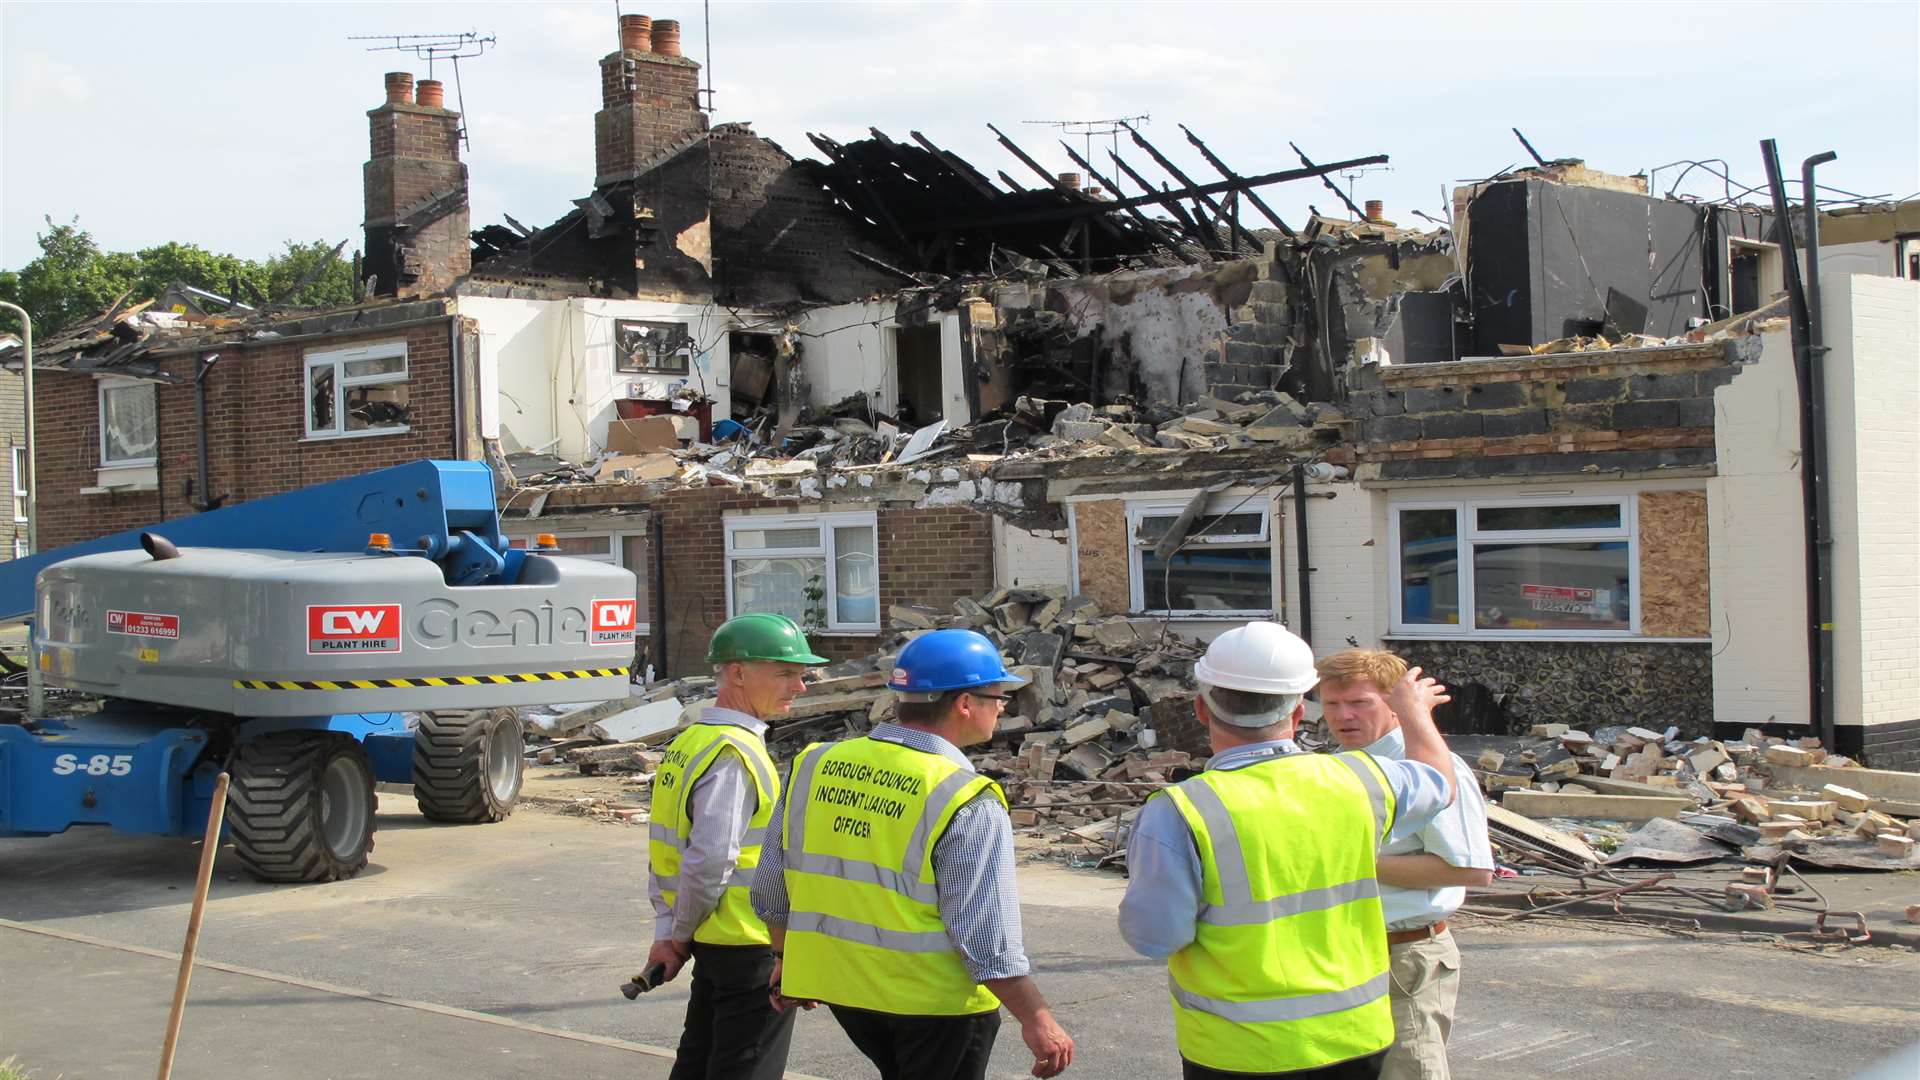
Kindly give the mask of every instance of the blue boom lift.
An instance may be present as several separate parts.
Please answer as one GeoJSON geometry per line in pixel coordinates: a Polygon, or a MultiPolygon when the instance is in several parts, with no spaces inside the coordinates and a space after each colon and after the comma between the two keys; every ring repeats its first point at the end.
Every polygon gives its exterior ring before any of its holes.
{"type": "Polygon", "coordinates": [[[491,470],[475,462],[419,461],[0,563],[0,622],[31,618],[34,661],[47,682],[105,698],[98,712],[0,721],[0,837],[52,835],[76,825],[107,825],[124,832],[187,837],[203,832],[218,772],[232,775],[226,833],[249,871],[267,881],[325,881],[351,876],[366,865],[373,838],[375,781],[410,783],[425,815],[446,822],[496,822],[511,812],[521,787],[523,735],[513,706],[623,697],[636,640],[633,574],[595,562],[510,548],[500,530],[491,470]]]}

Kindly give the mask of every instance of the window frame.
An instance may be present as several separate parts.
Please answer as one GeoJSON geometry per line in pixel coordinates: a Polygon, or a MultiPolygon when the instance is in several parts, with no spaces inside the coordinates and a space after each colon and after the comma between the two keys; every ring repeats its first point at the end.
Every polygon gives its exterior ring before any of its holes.
{"type": "Polygon", "coordinates": [[[612,343],[614,371],[618,374],[648,375],[685,378],[692,376],[695,357],[693,329],[690,324],[677,320],[665,319],[615,318],[612,343]],[[628,326],[675,327],[687,344],[683,365],[677,369],[657,366],[630,364],[622,340],[622,330],[628,326]]]}
{"type": "Polygon", "coordinates": [[[1128,499],[1124,504],[1128,546],[1129,605],[1133,614],[1180,619],[1225,619],[1274,618],[1279,610],[1279,590],[1273,581],[1278,555],[1275,548],[1274,501],[1269,494],[1236,495],[1229,493],[1211,496],[1200,516],[1256,513],[1261,523],[1258,537],[1245,534],[1209,535],[1190,540],[1190,544],[1233,550],[1262,550],[1268,555],[1269,593],[1275,604],[1267,609],[1150,609],[1145,606],[1144,552],[1152,546],[1140,537],[1141,522],[1148,517],[1179,517],[1195,494],[1189,491],[1184,497],[1128,499]]]}
{"type": "Polygon", "coordinates": [[[15,524],[24,524],[28,522],[27,510],[29,501],[29,492],[26,480],[26,446],[13,444],[10,448],[10,459],[12,472],[13,520],[15,524]]]}
{"type": "Polygon", "coordinates": [[[411,432],[411,422],[390,426],[372,427],[360,430],[348,430],[345,425],[346,416],[345,397],[350,387],[396,383],[407,384],[409,388],[409,418],[411,414],[410,360],[407,340],[396,340],[346,348],[311,352],[304,355],[300,390],[305,438],[311,440],[369,437],[411,432]],[[312,372],[323,365],[333,367],[334,395],[334,426],[322,429],[314,427],[312,392],[312,372]],[[396,356],[401,360],[401,371],[395,373],[348,377],[345,366],[352,361],[384,359],[396,356]]]}
{"type": "Polygon", "coordinates": [[[880,539],[876,511],[843,511],[799,515],[783,514],[734,514],[724,518],[723,573],[727,611],[730,618],[738,615],[734,593],[734,564],[737,559],[796,557],[823,557],[828,572],[823,575],[825,628],[806,631],[831,636],[875,636],[884,630],[885,605],[881,602],[880,561],[880,539]],[[870,530],[874,539],[875,619],[871,622],[844,621],[838,618],[836,528],[864,527],[870,530]],[[735,535],[744,530],[815,527],[818,531],[818,544],[810,548],[742,549],[736,546],[735,535]]]}
{"type": "Polygon", "coordinates": [[[1641,637],[1641,575],[1637,517],[1637,493],[1614,494],[1530,496],[1510,494],[1448,498],[1411,498],[1391,500],[1387,506],[1389,622],[1394,637],[1420,638],[1536,640],[1545,639],[1629,639],[1641,637]],[[1629,624],[1627,628],[1484,629],[1474,626],[1476,614],[1474,550],[1476,544],[1587,543],[1626,543],[1629,596],[1629,624]],[[1456,514],[1455,552],[1459,593],[1456,599],[1462,620],[1458,623],[1407,623],[1403,609],[1404,593],[1401,529],[1402,511],[1449,509],[1456,514]],[[1477,522],[1480,509],[1617,505],[1621,524],[1611,528],[1481,530],[1477,522]]]}
{"type": "Polygon", "coordinates": [[[159,425],[157,384],[146,380],[117,377],[97,379],[96,397],[97,401],[99,468],[106,470],[139,468],[157,464],[158,431],[159,425]],[[145,387],[153,397],[156,453],[139,457],[116,459],[109,457],[107,396],[109,391],[129,389],[145,387]]]}
{"type": "MultiPolygon", "coordinates": [[[[580,539],[606,540],[608,553],[586,554],[562,551],[553,553],[562,557],[583,559],[620,567],[632,571],[639,580],[640,588],[651,590],[651,580],[644,576],[651,568],[626,565],[626,547],[628,539],[636,536],[650,541],[648,530],[629,528],[604,531],[582,529],[574,530],[556,530],[549,525],[538,532],[516,532],[506,535],[511,549],[529,550],[540,533],[550,533],[559,540],[580,539]]],[[[645,638],[649,633],[652,596],[636,613],[636,636],[645,638]]]]}

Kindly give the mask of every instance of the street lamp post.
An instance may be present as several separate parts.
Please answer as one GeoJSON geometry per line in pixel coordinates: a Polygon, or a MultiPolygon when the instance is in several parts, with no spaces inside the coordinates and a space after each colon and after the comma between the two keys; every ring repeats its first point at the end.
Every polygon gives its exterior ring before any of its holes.
{"type": "MultiPolygon", "coordinates": [[[[0,300],[0,309],[9,310],[18,315],[22,323],[24,404],[25,480],[28,554],[36,554],[39,550],[37,531],[37,484],[32,321],[27,311],[18,305],[0,300]]],[[[44,685],[33,640],[34,636],[30,628],[28,638],[29,716],[37,718],[44,715],[44,685]]]]}

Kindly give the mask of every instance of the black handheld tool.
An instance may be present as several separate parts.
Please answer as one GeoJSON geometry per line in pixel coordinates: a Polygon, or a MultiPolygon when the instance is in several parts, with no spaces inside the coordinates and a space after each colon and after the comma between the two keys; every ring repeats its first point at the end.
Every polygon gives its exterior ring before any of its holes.
{"type": "Polygon", "coordinates": [[[665,971],[665,963],[657,963],[619,987],[622,993],[629,1001],[637,999],[638,995],[656,988],[664,981],[665,971]]]}

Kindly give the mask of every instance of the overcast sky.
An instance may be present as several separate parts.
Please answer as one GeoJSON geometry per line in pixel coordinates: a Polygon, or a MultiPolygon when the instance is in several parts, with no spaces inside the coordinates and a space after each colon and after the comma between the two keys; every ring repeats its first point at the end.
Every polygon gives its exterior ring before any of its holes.
{"type": "MultiPolygon", "coordinates": [[[[1024,122],[1151,115],[1142,131],[1196,178],[1211,174],[1176,126],[1184,122],[1245,175],[1295,167],[1289,139],[1321,162],[1386,152],[1391,167],[1354,178],[1355,199],[1383,198],[1390,218],[1416,225],[1411,209],[1444,216],[1443,187],[1527,160],[1509,129],[1517,125],[1546,157],[1581,157],[1594,167],[1627,174],[1683,159],[1724,158],[1747,184],[1762,182],[1758,140],[1775,136],[1792,175],[1805,155],[1835,149],[1822,181],[1865,194],[1913,195],[1920,177],[1920,3],[1379,4],[999,3],[712,3],[711,55],[718,121],[744,121],[797,156],[816,156],[806,132],[853,140],[874,126],[899,139],[916,128],[986,171],[1031,176],[985,129],[994,122],[1051,168],[1070,169],[1055,129],[1024,122]]],[[[260,258],[290,239],[361,242],[360,168],[368,153],[365,111],[383,101],[383,71],[426,72],[424,62],[348,40],[349,35],[476,30],[499,39],[487,55],[463,64],[474,226],[500,221],[503,211],[535,227],[559,217],[591,185],[599,58],[615,45],[614,3],[0,4],[0,267],[16,268],[36,255],[43,216],[78,220],[105,248],[130,250],[175,239],[260,258]]],[[[685,53],[704,62],[709,44],[697,3],[626,0],[623,11],[682,20],[685,53]]],[[[1311,179],[1264,190],[1268,201],[1297,224],[1310,202],[1332,214],[1339,201],[1311,179]]],[[[1663,191],[1678,171],[1655,176],[1663,191]]]]}

